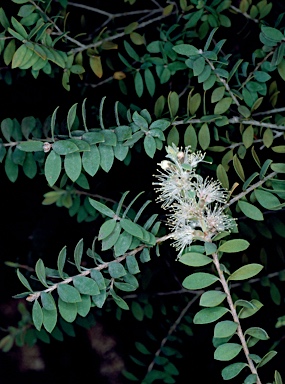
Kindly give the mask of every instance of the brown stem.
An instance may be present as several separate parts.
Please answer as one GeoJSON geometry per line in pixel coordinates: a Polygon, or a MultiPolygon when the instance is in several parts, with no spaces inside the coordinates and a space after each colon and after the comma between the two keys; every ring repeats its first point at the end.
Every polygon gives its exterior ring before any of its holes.
{"type": "Polygon", "coordinates": [[[256,379],[257,379],[256,383],[261,384],[261,381],[259,377],[255,366],[254,365],[253,361],[249,356],[250,353],[246,342],[244,334],[242,330],[241,326],[231,295],[229,287],[220,266],[218,256],[215,252],[212,256],[213,256],[213,261],[219,276],[224,291],[227,296],[227,300],[234,322],[238,325],[237,330],[237,334],[241,342],[242,347],[248,363],[250,369],[252,373],[256,375],[256,379]]]}

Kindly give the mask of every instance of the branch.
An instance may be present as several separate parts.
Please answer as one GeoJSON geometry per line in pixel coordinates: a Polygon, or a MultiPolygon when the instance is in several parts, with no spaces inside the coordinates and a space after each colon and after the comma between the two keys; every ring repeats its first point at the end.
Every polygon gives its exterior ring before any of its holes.
{"type": "Polygon", "coordinates": [[[176,320],[172,325],[169,330],[167,334],[161,342],[159,349],[156,351],[154,359],[152,361],[148,367],[147,372],[149,372],[152,370],[155,363],[155,359],[159,356],[162,350],[162,349],[171,335],[176,329],[187,312],[192,305],[201,295],[201,293],[196,293],[192,300],[189,301],[176,320]]]}
{"type": "Polygon", "coordinates": [[[226,204],[223,206],[223,210],[227,208],[235,202],[237,201],[249,193],[253,190],[257,188],[263,184],[263,183],[277,175],[277,172],[272,172],[261,180],[257,182],[244,191],[239,194],[233,198],[226,204]]]}
{"type": "Polygon", "coordinates": [[[241,342],[242,347],[248,363],[250,369],[252,373],[256,375],[256,382],[257,384],[261,384],[261,382],[256,369],[254,365],[253,360],[249,357],[250,353],[245,339],[245,336],[242,330],[240,323],[239,318],[237,314],[236,309],[234,305],[228,285],[220,266],[219,259],[217,253],[215,253],[211,256],[213,256],[213,261],[219,276],[224,291],[227,296],[227,299],[228,303],[234,322],[238,325],[237,330],[237,334],[241,342]]]}
{"type": "Polygon", "coordinates": [[[245,17],[250,20],[254,21],[256,23],[260,22],[259,21],[259,20],[252,18],[247,12],[243,12],[238,8],[232,5],[229,7],[235,11],[235,12],[240,13],[245,17]]]}
{"type": "MultiPolygon", "coordinates": [[[[97,270],[99,271],[108,268],[108,267],[111,262],[115,262],[119,263],[124,260],[125,260],[127,256],[129,256],[134,255],[142,250],[147,247],[149,247],[145,244],[141,244],[140,246],[129,252],[109,262],[104,263],[94,268],[87,269],[82,272],[81,273],[71,277],[67,278],[64,280],[58,283],[56,283],[50,287],[42,291],[39,291],[31,293],[26,299],[27,301],[32,302],[37,299],[40,296],[41,292],[46,292],[48,293],[54,291],[59,285],[64,284],[68,284],[72,282],[75,277],[80,276],[86,276],[90,274],[92,270],[97,270]]],[[[158,244],[172,237],[172,234],[170,234],[156,239],[156,244],[158,244]]]]}
{"type": "MultiPolygon", "coordinates": [[[[88,45],[86,45],[83,47],[76,48],[71,50],[70,53],[76,54],[77,53],[86,50],[90,48],[96,48],[103,44],[104,42],[111,41],[117,39],[126,35],[126,34],[123,30],[123,32],[117,34],[106,38],[88,45]]],[[[161,21],[161,19],[162,19],[169,16],[170,15],[160,15],[160,16],[147,21],[138,25],[136,29],[142,28],[157,21],[161,21]]]]}

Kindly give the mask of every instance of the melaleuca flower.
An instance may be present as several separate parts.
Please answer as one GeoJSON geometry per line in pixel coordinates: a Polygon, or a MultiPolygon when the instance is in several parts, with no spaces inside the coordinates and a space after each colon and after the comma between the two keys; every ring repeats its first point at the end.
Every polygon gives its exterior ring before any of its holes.
{"type": "Polygon", "coordinates": [[[170,208],[171,212],[168,216],[168,224],[172,232],[172,238],[175,240],[173,244],[178,251],[180,256],[186,248],[190,246],[193,240],[210,241],[217,234],[223,231],[232,230],[235,226],[235,220],[224,213],[224,206],[228,197],[228,193],[222,186],[219,181],[211,180],[207,178],[204,180],[201,176],[197,174],[195,169],[199,162],[204,161],[205,154],[200,152],[194,153],[190,153],[190,148],[186,147],[183,151],[174,145],[166,147],[168,160],[164,160],[160,163],[161,169],[157,178],[159,182],[153,183],[158,186],[156,190],[159,194],[158,200],[162,202],[163,208],[170,208]]]}
{"type": "Polygon", "coordinates": [[[196,182],[194,186],[194,187],[196,191],[196,195],[199,200],[199,205],[201,206],[209,204],[215,202],[219,202],[223,204],[227,202],[228,193],[222,186],[219,181],[214,181],[207,178],[202,182],[196,182]]]}
{"type": "Polygon", "coordinates": [[[233,229],[234,228],[236,224],[234,219],[223,213],[223,207],[218,205],[215,205],[213,209],[206,207],[205,214],[205,221],[207,226],[207,230],[210,234],[214,235],[220,232],[233,229]]]}
{"type": "Polygon", "coordinates": [[[184,226],[184,227],[178,230],[177,230],[173,233],[173,237],[174,241],[173,245],[179,253],[178,252],[178,257],[180,256],[185,248],[190,246],[193,240],[194,229],[193,229],[189,226],[184,226]]]}

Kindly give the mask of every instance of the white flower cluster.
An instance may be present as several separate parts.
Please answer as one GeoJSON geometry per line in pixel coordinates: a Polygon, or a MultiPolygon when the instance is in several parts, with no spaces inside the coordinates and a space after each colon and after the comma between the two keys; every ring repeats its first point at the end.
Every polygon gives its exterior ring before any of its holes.
{"type": "Polygon", "coordinates": [[[159,164],[162,168],[156,176],[158,181],[153,184],[157,186],[155,189],[159,194],[158,201],[162,202],[162,207],[171,211],[169,215],[168,222],[173,233],[174,245],[179,252],[179,256],[182,254],[183,250],[191,244],[193,240],[209,241],[217,234],[223,231],[230,230],[235,226],[235,220],[229,216],[223,213],[223,206],[226,202],[228,197],[228,191],[224,189],[218,181],[208,179],[204,179],[196,173],[196,168],[199,162],[203,162],[206,155],[200,152],[190,153],[190,147],[187,147],[182,151],[174,145],[166,148],[168,154],[166,157],[170,160],[164,160],[159,164]]]}

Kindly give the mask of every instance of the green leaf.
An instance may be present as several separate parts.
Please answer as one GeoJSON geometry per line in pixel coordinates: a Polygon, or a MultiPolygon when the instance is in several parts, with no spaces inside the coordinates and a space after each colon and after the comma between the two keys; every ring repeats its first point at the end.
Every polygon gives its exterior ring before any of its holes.
{"type": "Polygon", "coordinates": [[[40,259],[38,259],[38,260],[35,267],[35,271],[37,276],[39,280],[44,286],[48,288],[49,287],[46,282],[46,274],[44,264],[42,260],[40,259]]]}
{"type": "Polygon", "coordinates": [[[245,181],[245,177],[243,168],[241,163],[237,155],[235,154],[233,157],[233,165],[236,172],[242,181],[245,181]]]}
{"type": "Polygon", "coordinates": [[[146,86],[150,95],[153,96],[155,92],[155,88],[156,86],[155,82],[154,77],[151,71],[147,68],[148,69],[145,69],[144,75],[146,86]]]}
{"type": "Polygon", "coordinates": [[[243,280],[248,279],[258,274],[263,268],[263,266],[259,264],[253,263],[241,267],[234,272],[229,276],[228,280],[243,280]]]}
{"type": "Polygon", "coordinates": [[[86,277],[87,276],[75,276],[73,279],[73,284],[76,289],[82,294],[86,295],[90,295],[90,296],[99,294],[100,292],[99,288],[94,279],[86,277]]]}
{"type": "Polygon", "coordinates": [[[283,384],[283,382],[281,376],[279,372],[275,370],[274,378],[275,382],[275,384],[283,384]]]}
{"type": "Polygon", "coordinates": [[[199,50],[195,47],[193,45],[185,44],[181,44],[173,47],[172,49],[179,54],[183,55],[188,56],[198,55],[199,54],[199,50]]]}
{"type": "Polygon", "coordinates": [[[12,151],[12,147],[9,147],[7,155],[5,161],[5,171],[9,180],[12,182],[15,182],[18,177],[18,165],[14,163],[13,159],[12,158],[13,153],[12,151]]]}
{"type": "Polygon", "coordinates": [[[245,363],[235,363],[228,366],[222,370],[222,376],[224,380],[229,380],[237,376],[243,369],[243,368],[247,367],[247,364],[245,363]]]}
{"type": "Polygon", "coordinates": [[[250,243],[247,241],[243,239],[232,239],[234,240],[230,240],[223,243],[218,249],[219,252],[232,253],[240,252],[245,250],[249,247],[250,243]]]}
{"type": "MultiPolygon", "coordinates": [[[[58,304],[59,312],[62,317],[66,322],[71,323],[76,319],[77,313],[77,304],[72,302],[67,302],[63,300],[59,297],[58,304]]],[[[72,288],[74,287],[69,286],[72,288]]]]}
{"type": "Polygon", "coordinates": [[[100,228],[98,238],[100,240],[104,239],[110,235],[113,231],[116,225],[116,220],[112,219],[110,219],[103,223],[103,224],[100,228]]]}
{"type": "Polygon", "coordinates": [[[125,310],[129,310],[129,307],[125,300],[124,300],[116,294],[114,290],[112,289],[110,289],[110,293],[114,300],[117,305],[121,308],[125,310]]]}
{"type": "Polygon", "coordinates": [[[67,117],[67,126],[69,133],[70,136],[71,134],[71,132],[72,126],[75,120],[76,116],[76,112],[78,103],[76,103],[69,109],[67,117]]]}
{"type": "Polygon", "coordinates": [[[225,338],[230,337],[235,334],[236,330],[237,330],[238,324],[232,321],[226,320],[224,321],[222,321],[216,324],[214,330],[214,337],[217,338],[225,338]]]}
{"type": "Polygon", "coordinates": [[[53,186],[56,182],[61,172],[61,157],[56,153],[57,152],[51,151],[47,157],[44,170],[46,179],[49,185],[49,186],[53,186]]]}
{"type": "Polygon", "coordinates": [[[218,101],[219,102],[215,105],[214,112],[215,115],[220,115],[224,113],[229,110],[230,106],[232,103],[232,98],[230,97],[226,97],[222,99],[218,101]]]}
{"type": "Polygon", "coordinates": [[[56,309],[56,305],[53,297],[51,293],[48,293],[43,291],[42,293],[41,291],[41,300],[43,308],[49,311],[55,310],[56,309]]]}
{"type": "Polygon", "coordinates": [[[167,143],[168,145],[172,145],[173,144],[178,145],[179,141],[179,133],[176,127],[174,125],[169,132],[168,136],[167,137],[167,143]]]}
{"type": "Polygon", "coordinates": [[[74,182],[77,180],[80,175],[82,167],[81,161],[81,157],[79,152],[74,152],[76,153],[73,153],[66,155],[64,161],[64,165],[65,171],[68,177],[74,182]]]}
{"type": "Polygon", "coordinates": [[[151,354],[149,350],[144,346],[145,345],[139,342],[135,342],[135,345],[138,351],[143,354],[145,355],[149,355],[151,354]]]}
{"type": "Polygon", "coordinates": [[[274,28],[263,25],[261,25],[261,30],[262,32],[267,38],[276,42],[279,42],[283,40],[284,39],[284,35],[278,30],[274,28]]]}
{"type": "Polygon", "coordinates": [[[198,289],[202,289],[213,284],[214,283],[219,280],[219,278],[211,274],[202,272],[197,272],[186,277],[183,282],[182,284],[186,289],[193,290],[198,289]]]}
{"type": "Polygon", "coordinates": [[[81,297],[82,301],[77,303],[77,311],[80,316],[85,317],[89,312],[91,308],[91,300],[89,295],[86,295],[82,294],[81,297]]]}
{"type": "Polygon", "coordinates": [[[248,328],[244,333],[245,335],[249,335],[256,338],[260,340],[268,340],[269,338],[269,337],[266,331],[263,329],[259,327],[250,327],[252,328],[248,328]]]}
{"type": "Polygon", "coordinates": [[[201,147],[204,151],[209,147],[211,138],[210,137],[210,133],[207,122],[206,124],[205,122],[201,127],[198,134],[198,140],[201,147]]]}
{"type": "Polygon", "coordinates": [[[275,210],[277,206],[280,205],[280,201],[279,200],[276,196],[269,192],[258,189],[257,188],[254,192],[256,198],[260,205],[265,208],[270,210],[274,210],[275,207],[275,210]]]}
{"type": "Polygon", "coordinates": [[[62,279],[64,279],[64,275],[63,270],[65,264],[66,256],[66,246],[64,246],[60,252],[58,257],[57,264],[59,274],[62,279]]]}
{"type": "Polygon", "coordinates": [[[22,284],[31,292],[33,292],[33,291],[28,281],[25,277],[20,271],[21,270],[17,269],[17,275],[22,284]]]}
{"type": "Polygon", "coordinates": [[[250,301],[254,306],[254,308],[242,308],[240,312],[239,313],[239,318],[243,319],[251,316],[257,312],[263,305],[263,304],[258,301],[259,300],[254,299],[250,301]]]}
{"type": "Polygon", "coordinates": [[[45,309],[47,308],[42,308],[43,316],[43,325],[47,332],[51,333],[54,329],[56,325],[57,321],[57,311],[56,309],[50,310],[45,309]]]}
{"type": "Polygon", "coordinates": [[[81,262],[83,251],[83,239],[81,239],[77,244],[74,251],[74,256],[75,264],[79,272],[81,272],[81,262]]]}
{"type": "Polygon", "coordinates": [[[154,138],[149,134],[147,134],[144,139],[144,148],[146,153],[149,157],[153,158],[156,151],[156,142],[154,138]]]}
{"type": "Polygon", "coordinates": [[[126,275],[126,271],[122,264],[119,263],[115,261],[111,262],[110,262],[108,266],[108,269],[110,276],[114,278],[118,278],[122,277],[126,275]]]}
{"type": "Polygon", "coordinates": [[[117,257],[122,255],[125,254],[130,247],[133,238],[132,235],[125,231],[123,231],[117,241],[114,246],[115,256],[117,257]]]}
{"type": "Polygon", "coordinates": [[[212,308],[206,308],[201,310],[194,316],[193,323],[196,324],[206,324],[211,323],[217,320],[222,317],[222,316],[228,312],[228,309],[224,307],[216,307],[212,308]]]}
{"type": "Polygon", "coordinates": [[[135,274],[140,272],[139,266],[135,257],[136,256],[127,256],[126,259],[126,263],[128,270],[131,274],[135,274]]]}
{"type": "Polygon", "coordinates": [[[177,93],[175,92],[170,92],[168,98],[168,105],[170,113],[171,119],[173,120],[177,114],[179,107],[179,97],[177,93]]]}
{"type": "Polygon", "coordinates": [[[131,306],[131,310],[134,316],[138,321],[142,321],[144,317],[144,312],[141,306],[138,302],[134,301],[133,301],[131,306]]]}
{"type": "Polygon", "coordinates": [[[121,226],[119,222],[116,222],[116,224],[112,233],[108,236],[102,240],[102,251],[112,248],[117,241],[120,235],[121,230],[121,226]]]}
{"type": "Polygon", "coordinates": [[[99,144],[100,162],[101,167],[105,172],[109,172],[113,164],[114,160],[114,151],[112,147],[112,146],[105,145],[103,144],[99,144]]]}
{"type": "Polygon", "coordinates": [[[226,343],[221,345],[215,350],[214,357],[215,360],[223,361],[227,361],[231,360],[238,355],[242,348],[243,347],[239,344],[233,343],[226,343]]]}
{"type": "Polygon", "coordinates": [[[276,356],[277,352],[272,350],[268,352],[262,359],[259,363],[256,368],[259,368],[263,366],[267,363],[274,357],[276,356]]]}
{"type": "Polygon", "coordinates": [[[262,212],[256,207],[253,205],[247,202],[239,200],[238,203],[238,205],[242,212],[248,217],[252,219],[257,221],[261,221],[264,219],[263,216],[262,212]]]}
{"type": "Polygon", "coordinates": [[[96,145],[91,145],[90,150],[91,151],[86,151],[83,153],[82,160],[82,165],[84,169],[89,175],[93,177],[95,175],[99,168],[100,164],[100,154],[98,149],[96,145]]]}
{"type": "Polygon", "coordinates": [[[93,269],[91,272],[91,278],[94,279],[98,286],[100,290],[104,290],[106,287],[105,281],[103,276],[101,272],[99,270],[93,269]]]}
{"type": "Polygon", "coordinates": [[[211,290],[204,293],[203,294],[200,299],[200,306],[207,307],[214,307],[222,303],[226,297],[226,294],[223,292],[215,290],[211,290]]]}
{"type": "Polygon", "coordinates": [[[120,222],[122,228],[127,232],[133,236],[134,236],[140,239],[143,239],[143,233],[141,227],[137,224],[128,219],[121,219],[120,222]]]}
{"type": "Polygon", "coordinates": [[[67,284],[60,284],[57,286],[57,290],[58,294],[62,301],[66,302],[67,303],[76,303],[81,301],[81,298],[79,293],[77,289],[67,284]]]}
{"type": "Polygon", "coordinates": [[[93,296],[92,295],[92,300],[95,305],[99,308],[102,308],[106,300],[107,296],[106,290],[104,290],[100,292],[100,294],[93,296]]]}
{"type": "Polygon", "coordinates": [[[283,163],[272,163],[274,164],[270,164],[272,165],[270,166],[272,170],[278,173],[285,173],[285,164],[283,163]]]}
{"type": "Polygon", "coordinates": [[[35,327],[39,332],[41,328],[43,323],[43,314],[42,309],[38,301],[39,300],[35,300],[32,309],[32,316],[33,322],[35,326],[35,327]]]}
{"type": "Polygon", "coordinates": [[[79,149],[73,141],[69,140],[58,140],[60,141],[56,141],[52,146],[53,150],[59,155],[65,155],[63,156],[79,151],[79,149]]]}
{"type": "Polygon", "coordinates": [[[18,147],[17,148],[25,152],[30,152],[43,151],[43,143],[40,141],[28,140],[30,141],[22,142],[16,146],[18,147]]]}
{"type": "Polygon", "coordinates": [[[83,139],[84,140],[91,145],[97,144],[105,141],[103,134],[100,132],[86,132],[88,133],[84,133],[82,137],[83,139]]]}
{"type": "Polygon", "coordinates": [[[144,86],[143,84],[143,80],[141,75],[139,71],[137,71],[134,78],[135,89],[138,96],[139,97],[141,97],[143,93],[144,86]]]}
{"type": "Polygon", "coordinates": [[[109,217],[114,218],[115,214],[116,213],[109,208],[103,204],[97,201],[90,198],[89,197],[89,201],[92,206],[93,207],[102,214],[109,217]]]}
{"type": "Polygon", "coordinates": [[[203,266],[209,264],[213,261],[212,259],[202,254],[194,252],[189,252],[191,253],[186,253],[182,255],[179,259],[179,263],[180,262],[186,265],[196,267],[203,266]]]}

